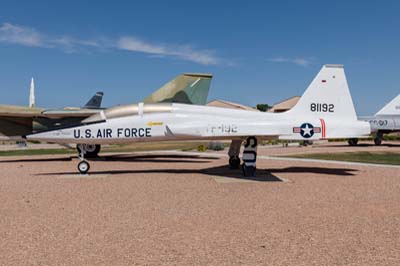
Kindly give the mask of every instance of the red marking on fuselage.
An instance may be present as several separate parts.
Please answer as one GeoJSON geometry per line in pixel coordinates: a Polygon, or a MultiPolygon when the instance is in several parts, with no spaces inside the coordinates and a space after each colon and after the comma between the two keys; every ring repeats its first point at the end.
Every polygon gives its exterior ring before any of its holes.
{"type": "Polygon", "coordinates": [[[320,119],[322,130],[322,139],[325,139],[326,137],[326,125],[324,119],[320,119]]]}

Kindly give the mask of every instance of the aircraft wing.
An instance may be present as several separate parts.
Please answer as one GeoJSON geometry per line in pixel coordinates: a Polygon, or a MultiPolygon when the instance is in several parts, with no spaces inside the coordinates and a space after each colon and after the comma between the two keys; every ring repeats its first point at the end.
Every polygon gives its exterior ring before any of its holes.
{"type": "Polygon", "coordinates": [[[43,109],[37,108],[32,108],[21,106],[4,105],[0,105],[0,117],[28,117],[26,118],[33,117],[39,117],[43,111],[43,109]]]}
{"type": "Polygon", "coordinates": [[[0,105],[0,117],[6,117],[10,118],[14,117],[19,118],[46,118],[55,119],[71,117],[78,117],[85,118],[97,113],[101,111],[100,109],[67,109],[69,108],[58,110],[47,110],[39,108],[32,108],[21,106],[4,105],[0,105]]]}

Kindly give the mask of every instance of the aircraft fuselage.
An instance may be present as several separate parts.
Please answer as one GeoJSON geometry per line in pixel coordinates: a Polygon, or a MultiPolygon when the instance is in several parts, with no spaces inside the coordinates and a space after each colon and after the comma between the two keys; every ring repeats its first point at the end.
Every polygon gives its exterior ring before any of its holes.
{"type": "Polygon", "coordinates": [[[262,139],[307,140],[341,137],[356,137],[370,134],[370,128],[366,122],[349,123],[332,117],[322,115],[319,117],[303,119],[290,113],[277,114],[229,109],[224,108],[199,106],[180,104],[171,104],[170,110],[157,112],[144,112],[146,105],[140,105],[135,109],[137,113],[122,117],[107,119],[104,114],[102,120],[85,123],[79,126],[66,128],[40,133],[30,136],[31,139],[53,142],[84,143],[94,143],[98,144],[136,142],[152,140],[162,141],[173,140],[225,139],[243,138],[247,136],[254,136],[262,139]]]}

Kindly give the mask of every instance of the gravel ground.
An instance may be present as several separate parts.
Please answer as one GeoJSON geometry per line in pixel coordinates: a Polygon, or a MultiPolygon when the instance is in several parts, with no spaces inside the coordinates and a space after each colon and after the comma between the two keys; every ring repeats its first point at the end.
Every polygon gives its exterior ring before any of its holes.
{"type": "MultiPolygon", "coordinates": [[[[280,145],[276,145],[272,146],[271,145],[261,146],[258,147],[258,155],[277,156],[296,155],[300,154],[313,153],[331,153],[354,152],[391,152],[400,153],[400,142],[384,142],[382,145],[378,146],[365,141],[354,147],[349,146],[346,142],[333,142],[319,143],[309,146],[294,146],[284,147],[280,145]]],[[[213,153],[219,153],[226,154],[228,150],[215,152],[211,151],[213,153]]]]}
{"type": "Polygon", "coordinates": [[[400,169],[298,162],[258,160],[258,176],[253,180],[241,179],[239,171],[226,170],[226,158],[215,158],[207,153],[201,157],[166,152],[153,155],[136,154],[107,156],[104,160],[91,162],[92,174],[88,176],[75,175],[77,160],[66,156],[10,157],[0,159],[0,265],[308,265],[400,265],[400,169]]]}

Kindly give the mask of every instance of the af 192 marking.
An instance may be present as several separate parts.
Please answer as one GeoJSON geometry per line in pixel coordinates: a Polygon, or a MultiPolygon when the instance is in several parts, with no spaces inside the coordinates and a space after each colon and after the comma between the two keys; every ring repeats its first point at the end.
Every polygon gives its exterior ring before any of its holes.
{"type": "Polygon", "coordinates": [[[328,112],[333,113],[335,108],[334,104],[320,103],[311,103],[310,108],[311,112],[328,112]]]}
{"type": "Polygon", "coordinates": [[[237,133],[238,131],[238,129],[236,125],[232,124],[220,124],[222,125],[214,126],[209,126],[208,130],[212,132],[210,133],[237,133]]]}

